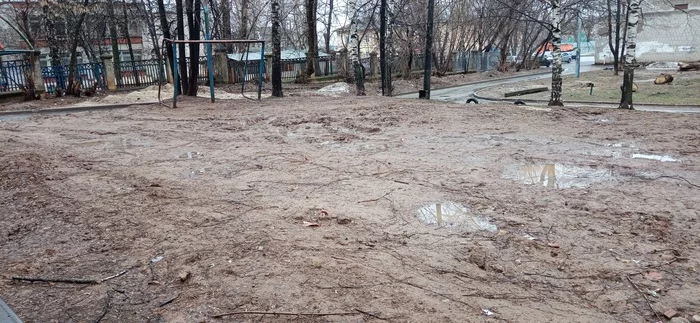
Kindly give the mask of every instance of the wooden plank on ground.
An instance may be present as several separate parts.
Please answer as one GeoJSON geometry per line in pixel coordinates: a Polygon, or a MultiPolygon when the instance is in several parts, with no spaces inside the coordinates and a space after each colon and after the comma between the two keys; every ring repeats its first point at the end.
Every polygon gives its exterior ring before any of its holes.
{"type": "Polygon", "coordinates": [[[549,91],[549,87],[533,87],[535,88],[530,88],[522,90],[507,92],[504,95],[504,97],[510,97],[523,95],[536,93],[549,91]]]}

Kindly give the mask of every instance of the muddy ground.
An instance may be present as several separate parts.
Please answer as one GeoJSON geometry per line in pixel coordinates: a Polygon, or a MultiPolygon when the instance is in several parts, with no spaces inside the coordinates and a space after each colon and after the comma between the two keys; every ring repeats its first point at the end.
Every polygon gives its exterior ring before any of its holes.
{"type": "Polygon", "coordinates": [[[472,106],[383,98],[288,97],[278,100],[221,102],[211,106],[205,99],[185,99],[176,110],[158,105],[0,121],[0,295],[27,322],[603,322],[667,322],[662,313],[672,309],[686,319],[700,313],[700,223],[700,117],[693,115],[590,109],[531,110],[509,106],[472,106]],[[97,284],[57,283],[14,281],[13,276],[99,280],[97,284]],[[241,311],[282,312],[289,315],[235,314],[216,319],[215,315],[241,311]],[[429,213],[440,203],[440,220],[429,213]]]}

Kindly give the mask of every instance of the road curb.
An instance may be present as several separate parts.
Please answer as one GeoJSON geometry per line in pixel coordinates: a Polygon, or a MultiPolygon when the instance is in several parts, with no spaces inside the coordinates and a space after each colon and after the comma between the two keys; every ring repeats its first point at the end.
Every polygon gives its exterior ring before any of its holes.
{"type": "MultiPolygon", "coordinates": [[[[485,79],[485,80],[476,81],[443,87],[437,88],[432,88],[431,91],[443,90],[448,89],[457,88],[465,86],[476,85],[485,82],[498,81],[516,78],[534,76],[538,76],[547,75],[552,73],[550,70],[549,72],[537,73],[530,74],[505,77],[485,79]]],[[[399,97],[413,94],[417,94],[419,92],[408,92],[395,95],[392,97],[399,97]]]]}
{"type": "Polygon", "coordinates": [[[0,117],[9,116],[19,116],[41,114],[49,114],[64,113],[81,112],[96,111],[126,108],[132,106],[138,106],[155,104],[159,102],[140,102],[138,103],[108,104],[108,105],[79,106],[71,106],[54,108],[44,109],[23,110],[9,111],[0,111],[0,117]]]}

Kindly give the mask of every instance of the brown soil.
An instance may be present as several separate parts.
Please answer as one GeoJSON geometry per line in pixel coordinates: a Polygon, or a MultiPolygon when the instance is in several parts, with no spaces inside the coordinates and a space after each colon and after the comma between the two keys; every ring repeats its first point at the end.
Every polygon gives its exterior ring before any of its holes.
{"type": "Polygon", "coordinates": [[[175,110],[156,105],[126,109],[0,121],[0,294],[26,322],[230,322],[357,322],[385,320],[403,322],[647,322],[658,320],[646,299],[658,314],[672,308],[685,318],[700,313],[700,244],[698,214],[700,202],[700,117],[689,115],[588,109],[530,110],[507,106],[471,106],[382,98],[289,97],[258,102],[242,100],[208,104],[206,99],[184,99],[175,110]],[[470,232],[462,226],[438,227],[422,223],[416,216],[420,205],[451,201],[462,203],[474,214],[490,220],[499,230],[470,232]],[[101,279],[125,271],[124,275],[93,285],[12,281],[11,276],[101,279]],[[346,314],[333,316],[232,315],[218,320],[211,316],[232,311],[346,314]],[[670,162],[630,158],[635,153],[668,155],[680,161],[670,162]],[[556,173],[538,185],[526,185],[515,175],[535,170],[534,182],[556,173]],[[303,221],[319,223],[319,227],[307,227],[303,221]]]}

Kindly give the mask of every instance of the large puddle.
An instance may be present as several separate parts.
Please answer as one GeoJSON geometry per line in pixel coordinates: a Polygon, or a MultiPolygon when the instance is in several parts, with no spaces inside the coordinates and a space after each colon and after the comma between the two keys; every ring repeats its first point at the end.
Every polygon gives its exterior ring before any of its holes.
{"type": "Polygon", "coordinates": [[[436,225],[439,227],[453,227],[472,232],[481,231],[486,231],[493,232],[497,231],[497,227],[491,223],[486,219],[471,213],[467,207],[458,203],[447,201],[447,202],[427,204],[422,206],[418,209],[417,215],[418,219],[427,224],[432,225],[436,225]]]}
{"type": "Polygon", "coordinates": [[[618,176],[608,169],[600,169],[589,167],[553,163],[551,164],[532,164],[517,166],[507,169],[503,177],[515,180],[527,185],[538,185],[546,187],[562,189],[565,188],[584,188],[594,183],[618,179],[618,176]]]}

